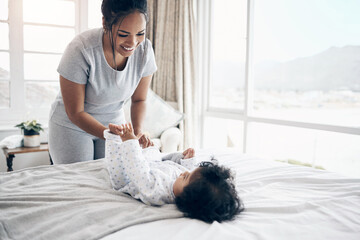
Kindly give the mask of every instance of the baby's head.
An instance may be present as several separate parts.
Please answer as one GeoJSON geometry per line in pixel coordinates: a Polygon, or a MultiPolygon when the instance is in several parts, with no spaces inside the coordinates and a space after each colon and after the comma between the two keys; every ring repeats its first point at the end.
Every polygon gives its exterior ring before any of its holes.
{"type": "Polygon", "coordinates": [[[191,173],[187,172],[181,174],[179,178],[175,181],[174,186],[175,202],[179,210],[185,213],[185,216],[201,220],[210,223],[214,221],[221,222],[227,220],[231,220],[239,213],[244,210],[243,205],[237,194],[231,173],[229,169],[222,166],[215,165],[210,162],[202,162],[199,167],[192,171],[191,173]]]}

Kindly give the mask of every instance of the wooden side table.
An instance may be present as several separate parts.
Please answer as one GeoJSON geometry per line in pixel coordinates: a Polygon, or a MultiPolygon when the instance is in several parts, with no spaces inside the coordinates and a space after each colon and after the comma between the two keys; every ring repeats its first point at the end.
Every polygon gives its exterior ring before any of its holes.
{"type": "MultiPolygon", "coordinates": [[[[37,147],[20,147],[12,149],[4,148],[3,147],[3,151],[5,155],[7,163],[7,170],[8,172],[13,171],[12,164],[13,166],[13,159],[17,153],[18,154],[31,153],[36,152],[49,151],[48,145],[46,142],[44,145],[44,143],[37,147]]],[[[50,160],[50,164],[53,165],[53,163],[50,155],[49,153],[50,160]]]]}

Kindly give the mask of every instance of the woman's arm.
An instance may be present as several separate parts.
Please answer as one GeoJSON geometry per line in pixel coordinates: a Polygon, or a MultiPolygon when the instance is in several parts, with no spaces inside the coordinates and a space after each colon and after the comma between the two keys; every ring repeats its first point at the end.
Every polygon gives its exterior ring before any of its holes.
{"type": "Polygon", "coordinates": [[[85,88],[85,84],[78,84],[71,81],[65,78],[60,75],[60,82],[61,92],[64,103],[65,108],[67,115],[71,121],[80,128],[86,132],[102,139],[104,139],[103,135],[103,131],[107,128],[89,114],[84,111],[85,88]]]}
{"type": "Polygon", "coordinates": [[[131,101],[132,99],[131,106],[131,120],[134,130],[135,135],[138,136],[142,133],[142,124],[144,120],[146,113],[146,99],[148,90],[151,82],[152,76],[153,75],[148,75],[150,76],[144,77],[140,80],[140,82],[132,96],[131,101]]]}

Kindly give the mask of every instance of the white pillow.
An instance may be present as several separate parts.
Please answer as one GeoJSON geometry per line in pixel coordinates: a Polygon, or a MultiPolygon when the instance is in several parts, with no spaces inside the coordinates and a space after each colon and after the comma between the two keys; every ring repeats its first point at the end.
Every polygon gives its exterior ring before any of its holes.
{"type": "MultiPolygon", "coordinates": [[[[146,114],[143,126],[143,132],[148,132],[151,138],[159,138],[164,131],[171,127],[178,125],[184,118],[184,114],[178,111],[171,106],[167,103],[160,97],[153,92],[150,88],[147,95],[146,106],[146,114]]],[[[124,109],[125,117],[126,121],[130,121],[130,114],[131,98],[124,105],[124,109]]]]}
{"type": "Polygon", "coordinates": [[[22,147],[23,145],[23,135],[13,135],[9,136],[0,141],[0,148],[6,147],[6,148],[10,149],[14,149],[18,147],[22,147]]]}

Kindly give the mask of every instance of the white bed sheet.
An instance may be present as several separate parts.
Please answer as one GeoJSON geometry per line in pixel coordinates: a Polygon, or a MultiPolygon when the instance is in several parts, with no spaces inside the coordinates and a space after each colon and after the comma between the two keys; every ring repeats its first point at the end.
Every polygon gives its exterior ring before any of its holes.
{"type": "Polygon", "coordinates": [[[127,239],[131,240],[140,239],[153,239],[164,240],[173,239],[177,240],[192,239],[202,240],[221,239],[308,239],[333,239],[360,240],[360,179],[350,178],[326,171],[314,169],[308,167],[296,166],[249,156],[229,150],[223,151],[204,150],[198,153],[198,157],[203,160],[207,160],[210,154],[214,154],[220,163],[229,167],[236,172],[236,184],[240,196],[244,203],[246,210],[238,216],[236,220],[230,222],[207,224],[200,221],[186,218],[163,220],[129,227],[102,238],[104,240],[127,239]]]}

